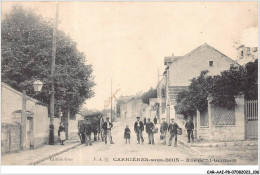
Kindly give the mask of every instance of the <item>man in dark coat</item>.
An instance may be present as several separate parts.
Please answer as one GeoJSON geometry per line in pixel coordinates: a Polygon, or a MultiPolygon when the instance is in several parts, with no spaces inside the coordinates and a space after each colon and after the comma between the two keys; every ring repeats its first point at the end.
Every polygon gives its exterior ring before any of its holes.
{"type": "Polygon", "coordinates": [[[140,121],[140,117],[138,115],[137,120],[134,125],[134,130],[137,135],[137,140],[139,145],[140,143],[140,138],[143,144],[143,141],[144,143],[143,134],[142,133],[144,129],[144,125],[142,121],[140,121]]]}
{"type": "Polygon", "coordinates": [[[165,118],[162,118],[162,122],[160,128],[160,132],[163,138],[163,143],[161,144],[165,145],[166,143],[166,135],[168,128],[168,124],[165,120],[165,118]]]}
{"type": "Polygon", "coordinates": [[[99,131],[98,125],[96,121],[93,121],[91,124],[93,135],[94,133],[94,141],[97,141],[97,134],[99,131]]]}
{"type": "Polygon", "coordinates": [[[144,118],[144,125],[146,125],[146,118],[144,118]]]}
{"type": "Polygon", "coordinates": [[[146,125],[146,131],[148,135],[149,143],[147,144],[155,144],[154,141],[154,135],[152,131],[155,126],[153,123],[153,121],[152,123],[150,118],[148,118],[148,121],[146,125]]]}
{"type": "Polygon", "coordinates": [[[110,144],[114,144],[112,140],[111,130],[113,126],[114,125],[110,122],[109,121],[109,117],[107,117],[105,122],[103,123],[102,127],[104,131],[104,136],[105,144],[107,144],[107,138],[108,136],[110,140],[110,144]]]}
{"type": "Polygon", "coordinates": [[[156,126],[157,122],[157,119],[155,115],[154,119],[154,123],[156,126]]]}
{"type": "Polygon", "coordinates": [[[176,148],[177,144],[177,129],[179,129],[180,128],[177,123],[174,122],[174,118],[171,118],[171,121],[169,125],[168,130],[170,133],[169,145],[167,146],[171,146],[173,137],[175,137],[175,143],[174,145],[176,148]]]}
{"type": "Polygon", "coordinates": [[[83,123],[84,121],[80,123],[78,123],[79,136],[82,144],[86,143],[85,142],[85,124],[83,123]]]}
{"type": "Polygon", "coordinates": [[[190,117],[189,116],[187,123],[186,121],[185,127],[187,131],[188,135],[188,144],[190,142],[190,138],[192,138],[192,142],[194,142],[193,129],[194,131],[194,124],[190,117]]]}
{"type": "Polygon", "coordinates": [[[91,124],[88,117],[87,119],[86,117],[85,130],[85,134],[86,146],[88,146],[88,144],[92,145],[91,139],[91,135],[92,129],[91,124]]]}

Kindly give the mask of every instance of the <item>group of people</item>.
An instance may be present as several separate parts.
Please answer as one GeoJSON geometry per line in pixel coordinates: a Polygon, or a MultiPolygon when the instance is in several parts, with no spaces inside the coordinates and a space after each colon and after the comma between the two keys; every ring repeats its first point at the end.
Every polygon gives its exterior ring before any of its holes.
{"type": "Polygon", "coordinates": [[[154,141],[154,134],[155,124],[150,120],[152,119],[148,118],[148,121],[143,123],[140,119],[140,117],[137,117],[137,120],[134,125],[134,130],[137,135],[137,140],[139,145],[141,140],[141,143],[145,142],[144,141],[143,136],[144,126],[146,126],[145,128],[146,130],[147,135],[148,133],[148,144],[155,144],[154,141]]]}
{"type": "MultiPolygon", "coordinates": [[[[111,131],[114,125],[109,121],[109,117],[106,117],[106,121],[103,121],[102,117],[100,121],[100,125],[97,130],[97,128],[93,129],[93,126],[88,118],[85,119],[85,122],[79,125],[79,133],[81,141],[87,145],[92,145],[91,137],[91,133],[94,132],[94,140],[96,140],[96,133],[101,134],[102,141],[104,141],[106,145],[109,139],[110,144],[114,144],[112,137],[111,131]]],[[[155,144],[154,139],[154,134],[158,132],[158,128],[156,127],[157,121],[156,116],[153,123],[150,118],[144,120],[144,122],[141,121],[139,115],[134,124],[134,130],[136,134],[137,138],[137,144],[144,143],[143,133],[144,129],[148,135],[148,144],[155,144]]],[[[174,146],[177,146],[178,130],[182,130],[174,120],[175,119],[171,117],[169,125],[166,121],[165,118],[161,118],[160,133],[160,139],[163,140],[163,145],[166,145],[166,138],[168,131],[170,135],[169,138],[169,142],[168,146],[172,146],[173,137],[174,139],[174,146]]],[[[194,124],[190,117],[184,126],[187,131],[188,135],[188,142],[194,142],[193,132],[194,128],[194,124]]],[[[65,136],[65,126],[61,123],[58,131],[58,135],[60,139],[60,144],[64,146],[65,136]]],[[[131,132],[127,124],[125,129],[124,134],[125,143],[130,143],[130,136],[131,132]]]]}
{"type": "MultiPolygon", "coordinates": [[[[166,143],[166,139],[167,131],[169,131],[170,135],[169,142],[169,146],[171,146],[173,139],[174,137],[175,139],[174,146],[177,146],[178,130],[182,130],[181,129],[178,125],[174,120],[172,117],[169,126],[168,124],[165,120],[165,118],[162,118],[162,121],[160,129],[161,134],[164,146],[166,143]]],[[[194,128],[194,124],[190,117],[189,117],[186,123],[185,124],[185,129],[187,130],[188,136],[188,141],[189,143],[191,138],[193,143],[194,141],[193,132],[194,128]]]]}
{"type": "MultiPolygon", "coordinates": [[[[142,121],[141,121],[139,116],[138,116],[136,121],[134,124],[134,130],[137,136],[137,142],[138,144],[142,143],[143,144],[144,143],[143,132],[145,128],[147,135],[148,133],[148,144],[155,144],[154,139],[154,134],[158,132],[158,129],[156,128],[157,118],[153,123],[149,117],[147,123],[145,118],[143,123],[142,121]]],[[[166,139],[167,133],[168,131],[170,135],[169,139],[169,143],[168,146],[172,146],[173,137],[174,139],[174,146],[177,146],[178,130],[182,130],[174,120],[175,119],[171,117],[169,125],[163,117],[162,120],[160,127],[160,131],[161,135],[160,137],[163,141],[162,145],[166,145],[166,139]]],[[[194,124],[190,117],[188,120],[185,125],[185,129],[187,130],[188,136],[188,141],[189,143],[192,138],[192,142],[194,142],[193,132],[194,128],[194,124]]],[[[126,125],[124,136],[126,143],[130,143],[130,134],[131,132],[128,125],[126,125]]]]}
{"type": "MultiPolygon", "coordinates": [[[[86,121],[81,124],[79,124],[79,135],[82,143],[84,143],[88,146],[89,144],[90,146],[92,145],[91,134],[94,133],[94,141],[96,141],[96,134],[101,135],[102,141],[104,141],[106,145],[109,139],[110,143],[110,144],[114,144],[113,140],[112,139],[111,128],[112,130],[113,125],[110,121],[109,123],[109,117],[108,116],[104,122],[102,117],[100,120],[100,125],[98,126],[93,127],[93,123],[90,122],[89,118],[87,118],[84,120],[86,121]]],[[[98,138],[99,140],[99,135],[98,138]]]]}

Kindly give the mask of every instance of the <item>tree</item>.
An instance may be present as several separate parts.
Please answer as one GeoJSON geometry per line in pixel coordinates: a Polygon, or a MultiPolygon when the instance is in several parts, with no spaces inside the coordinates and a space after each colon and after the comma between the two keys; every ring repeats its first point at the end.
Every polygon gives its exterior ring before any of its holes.
{"type": "Polygon", "coordinates": [[[246,73],[245,77],[244,88],[245,98],[250,100],[254,99],[254,100],[258,98],[258,60],[257,58],[254,62],[250,62],[245,65],[246,73]]]}
{"type": "Polygon", "coordinates": [[[144,95],[141,96],[143,103],[149,104],[149,99],[152,98],[157,98],[157,90],[152,88],[151,88],[146,92],[142,94],[144,95]]]}
{"type": "Polygon", "coordinates": [[[221,72],[221,75],[217,75],[212,77],[213,82],[208,91],[213,97],[213,99],[212,103],[220,107],[231,109],[235,107],[235,96],[240,92],[244,92],[245,90],[245,86],[244,88],[245,82],[246,72],[243,66],[236,66],[232,65],[229,70],[224,70],[226,71],[221,72]]]}
{"type": "Polygon", "coordinates": [[[191,82],[191,83],[188,88],[189,96],[188,100],[192,103],[195,108],[201,112],[206,110],[208,106],[207,98],[209,95],[208,90],[209,88],[212,84],[212,78],[211,76],[207,76],[208,72],[207,70],[201,72],[200,76],[197,77],[192,79],[191,82]]]}
{"type": "MultiPolygon", "coordinates": [[[[2,81],[8,84],[15,89],[20,91],[26,89],[28,94],[33,94],[33,85],[34,80],[39,79],[44,82],[44,85],[42,91],[33,97],[45,103],[49,104],[50,100],[50,75],[52,43],[53,20],[44,18],[31,10],[25,9],[19,6],[14,6],[10,12],[10,13],[3,15],[1,33],[2,31],[2,45],[1,49],[2,53],[1,61],[2,75],[2,81]]],[[[57,33],[57,48],[55,74],[55,108],[56,114],[60,106],[64,110],[69,110],[73,113],[78,112],[81,106],[87,98],[91,98],[94,94],[92,89],[95,84],[92,72],[92,66],[84,64],[86,62],[84,53],[78,51],[76,43],[62,31],[58,30],[57,33]]]]}
{"type": "Polygon", "coordinates": [[[177,105],[175,106],[176,112],[185,116],[192,114],[197,110],[201,112],[207,110],[208,103],[207,99],[208,95],[213,97],[212,104],[224,108],[231,109],[235,107],[235,96],[242,92],[245,94],[245,98],[249,100],[252,99],[257,99],[258,95],[258,81],[257,77],[258,71],[258,60],[255,60],[255,62],[250,62],[243,66],[237,66],[231,65],[229,70],[222,71],[220,75],[211,76],[207,76],[208,71],[202,71],[200,76],[196,77],[192,79],[187,91],[183,91],[177,94],[177,105]]]}
{"type": "Polygon", "coordinates": [[[192,115],[196,114],[196,109],[192,102],[190,98],[192,96],[190,96],[188,91],[181,91],[183,92],[179,92],[176,99],[177,103],[178,104],[174,106],[175,110],[177,114],[181,114],[185,117],[183,118],[188,118],[188,116],[192,116],[192,115]]]}

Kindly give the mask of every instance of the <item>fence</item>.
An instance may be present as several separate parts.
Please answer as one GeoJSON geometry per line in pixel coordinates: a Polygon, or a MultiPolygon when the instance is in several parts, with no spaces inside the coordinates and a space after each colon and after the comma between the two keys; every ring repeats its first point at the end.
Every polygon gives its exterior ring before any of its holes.
{"type": "MultiPolygon", "coordinates": [[[[245,124],[245,102],[243,93],[235,96],[235,100],[236,104],[235,108],[229,109],[218,107],[211,103],[213,98],[211,97],[208,98],[208,113],[201,113],[197,111],[197,123],[199,123],[197,130],[197,137],[206,140],[223,141],[244,140],[246,131],[245,124]]],[[[248,111],[248,115],[251,116],[250,120],[254,119],[256,109],[250,105],[248,111]]],[[[250,127],[254,129],[247,132],[251,135],[256,135],[252,132],[257,131],[254,127],[250,127]]],[[[254,103],[254,107],[256,106],[254,103]]],[[[252,102],[247,102],[250,103],[252,102]]]]}
{"type": "Polygon", "coordinates": [[[213,106],[212,111],[212,124],[216,126],[222,126],[231,125],[235,125],[236,121],[235,116],[235,111],[234,107],[233,109],[228,109],[215,106],[213,106]]]}
{"type": "Polygon", "coordinates": [[[250,139],[254,139],[258,138],[258,101],[256,100],[247,100],[249,101],[245,101],[245,108],[246,126],[246,138],[250,139]]]}
{"type": "Polygon", "coordinates": [[[258,101],[256,100],[249,100],[245,102],[245,114],[248,121],[257,121],[258,119],[258,101]]]}

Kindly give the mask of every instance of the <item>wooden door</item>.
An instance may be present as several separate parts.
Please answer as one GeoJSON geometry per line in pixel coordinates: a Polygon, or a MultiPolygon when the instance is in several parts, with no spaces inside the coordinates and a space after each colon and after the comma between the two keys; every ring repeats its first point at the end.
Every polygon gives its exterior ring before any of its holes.
{"type": "Polygon", "coordinates": [[[27,117],[26,130],[26,149],[33,149],[34,147],[34,139],[33,124],[33,117],[27,117]]]}

